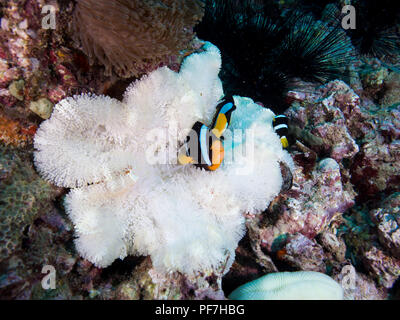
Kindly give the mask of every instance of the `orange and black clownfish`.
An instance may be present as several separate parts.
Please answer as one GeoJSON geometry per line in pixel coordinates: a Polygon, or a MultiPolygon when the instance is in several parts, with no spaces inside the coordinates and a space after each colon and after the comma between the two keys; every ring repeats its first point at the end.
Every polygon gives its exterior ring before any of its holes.
{"type": "Polygon", "coordinates": [[[273,128],[275,132],[279,135],[282,145],[283,148],[288,148],[289,144],[287,137],[288,131],[288,120],[286,116],[284,115],[278,115],[274,117],[273,122],[273,128]]]}
{"type": "Polygon", "coordinates": [[[216,108],[216,112],[211,126],[212,130],[216,137],[221,138],[223,139],[222,135],[229,125],[230,123],[232,112],[237,109],[236,108],[234,101],[232,96],[226,96],[217,106],[216,108]]]}
{"type": "Polygon", "coordinates": [[[183,165],[186,164],[193,164],[198,167],[213,171],[219,168],[224,158],[223,138],[223,134],[229,125],[232,113],[236,108],[232,96],[227,96],[216,106],[216,113],[210,128],[200,122],[195,123],[185,141],[184,145],[180,150],[178,156],[178,162],[183,165]]]}

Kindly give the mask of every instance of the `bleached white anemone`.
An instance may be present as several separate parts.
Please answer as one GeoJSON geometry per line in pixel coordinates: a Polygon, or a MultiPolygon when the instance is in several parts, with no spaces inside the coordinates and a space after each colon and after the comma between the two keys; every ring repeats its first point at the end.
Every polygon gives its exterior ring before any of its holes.
{"type": "Polygon", "coordinates": [[[218,76],[221,63],[220,51],[210,43],[205,43],[203,52],[190,55],[184,62],[179,73],[163,67],[135,82],[128,88],[122,102],[104,96],[82,95],[65,99],[55,106],[52,116],[41,125],[35,137],[35,165],[43,176],[57,185],[72,188],[66,199],[66,209],[75,226],[77,249],[81,255],[100,267],[106,267],[118,258],[123,258],[129,254],[150,255],[155,268],[162,272],[178,271],[189,274],[199,271],[207,271],[224,265],[227,271],[233,261],[236,247],[244,232],[244,219],[242,214],[248,211],[255,213],[263,211],[279,192],[282,184],[279,161],[290,163],[290,156],[282,149],[279,137],[274,132],[272,126],[273,111],[261,107],[248,98],[234,97],[237,108],[232,115],[231,124],[225,138],[225,161],[217,171],[209,172],[190,165],[183,166],[177,165],[177,151],[196,120],[210,125],[218,100],[223,96],[222,84],[218,76]]]}

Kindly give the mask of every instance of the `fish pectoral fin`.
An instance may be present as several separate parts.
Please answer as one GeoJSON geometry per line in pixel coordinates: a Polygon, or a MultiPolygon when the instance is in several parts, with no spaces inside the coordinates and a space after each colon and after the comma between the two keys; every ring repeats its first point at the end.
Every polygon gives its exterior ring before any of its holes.
{"type": "Polygon", "coordinates": [[[215,137],[220,138],[227,126],[227,119],[225,115],[226,114],[219,114],[216,121],[214,128],[213,127],[212,132],[217,136],[215,137]]]}
{"type": "Polygon", "coordinates": [[[287,148],[289,145],[287,138],[284,136],[285,137],[281,137],[281,140],[280,138],[282,145],[283,148],[287,148]]]}
{"type": "Polygon", "coordinates": [[[220,130],[216,128],[212,129],[211,131],[217,138],[221,138],[222,135],[222,131],[218,131],[220,130]]]}
{"type": "Polygon", "coordinates": [[[191,157],[187,156],[183,154],[182,154],[178,156],[178,160],[179,164],[183,165],[190,164],[194,163],[194,159],[191,157]]]}
{"type": "Polygon", "coordinates": [[[221,141],[215,141],[211,147],[212,153],[212,166],[218,165],[217,166],[218,168],[220,164],[221,164],[224,158],[224,150],[223,145],[221,141]]]}

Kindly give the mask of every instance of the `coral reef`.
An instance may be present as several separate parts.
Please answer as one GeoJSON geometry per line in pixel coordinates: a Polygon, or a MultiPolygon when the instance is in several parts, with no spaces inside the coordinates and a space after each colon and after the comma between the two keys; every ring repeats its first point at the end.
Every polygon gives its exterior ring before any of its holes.
{"type": "Polygon", "coordinates": [[[400,258],[400,227],[399,229],[400,221],[400,193],[396,193],[383,200],[378,209],[372,210],[370,214],[372,220],[377,227],[377,231],[380,243],[388,250],[389,250],[394,257],[400,258]]]}
{"type": "Polygon", "coordinates": [[[82,44],[83,50],[88,56],[91,63],[96,61],[105,66],[105,75],[111,75],[112,71],[122,77],[140,76],[166,63],[171,56],[178,55],[180,50],[185,49],[194,35],[192,31],[194,25],[200,21],[203,15],[203,3],[198,0],[167,0],[159,1],[139,0],[129,1],[125,0],[116,2],[107,0],[78,0],[73,19],[74,37],[82,44]]]}
{"type": "Polygon", "coordinates": [[[11,255],[21,244],[21,240],[26,227],[33,223],[36,218],[48,210],[48,205],[56,194],[56,190],[48,183],[39,177],[25,154],[0,145],[0,248],[0,261],[11,255]]]}
{"type": "Polygon", "coordinates": [[[378,249],[378,248],[374,246],[369,249],[371,250],[366,250],[363,254],[365,266],[378,282],[382,286],[389,289],[393,287],[394,284],[400,276],[400,259],[397,259],[389,255],[383,251],[378,249]]]}
{"type": "Polygon", "coordinates": [[[292,106],[285,112],[289,120],[290,139],[296,142],[288,149],[294,161],[293,184],[291,189],[282,193],[272,201],[268,209],[261,215],[246,215],[246,224],[249,233],[245,243],[241,243],[237,250],[238,260],[222,281],[227,295],[234,288],[267,273],[282,271],[313,270],[329,274],[341,283],[347,299],[384,299],[393,297],[395,285],[399,278],[398,269],[397,240],[398,182],[399,163],[397,150],[399,125],[397,104],[386,106],[375,105],[385,98],[387,83],[392,87],[395,72],[391,71],[384,75],[378,84],[381,98],[376,100],[376,91],[370,89],[376,68],[363,68],[359,78],[372,80],[353,82],[353,89],[342,81],[336,80],[319,87],[309,84],[300,85],[307,90],[294,90],[287,93],[292,106]],[[243,254],[244,249],[252,252],[243,254]],[[367,157],[368,161],[359,161],[367,157]]]}
{"type": "Polygon", "coordinates": [[[303,168],[296,163],[296,157],[294,157],[295,162],[295,166],[292,189],[279,195],[270,206],[269,210],[265,214],[247,221],[247,226],[251,237],[254,242],[253,247],[260,247],[273,252],[284,249],[280,246],[284,245],[289,234],[293,235],[299,233],[311,239],[323,231],[333,222],[339,218],[341,214],[354,205],[354,200],[355,194],[351,187],[343,185],[339,166],[334,160],[329,158],[322,160],[314,170],[306,176],[307,172],[302,172],[303,168]]]}
{"type": "Polygon", "coordinates": [[[41,122],[42,110],[37,117],[37,101],[46,101],[47,107],[78,90],[97,91],[104,90],[103,85],[108,81],[93,68],[85,69],[79,67],[77,51],[71,47],[68,41],[67,26],[72,10],[72,3],[64,2],[60,4],[56,1],[50,1],[25,0],[21,1],[7,1],[2,9],[0,36],[0,117],[7,117],[6,123],[14,123],[19,129],[21,136],[13,136],[14,145],[26,145],[32,142],[32,137],[37,126],[41,122]],[[54,6],[56,17],[56,29],[42,29],[42,9],[46,4],[54,6]],[[92,73],[93,77],[87,75],[88,70],[92,73]]]}
{"type": "Polygon", "coordinates": [[[336,234],[328,230],[319,234],[318,239],[318,241],[322,246],[324,248],[325,254],[329,260],[335,260],[339,262],[340,263],[344,262],[346,258],[346,245],[342,238],[338,237],[337,236],[336,234]],[[329,255],[333,255],[330,258],[329,255]]]}
{"type": "Polygon", "coordinates": [[[367,135],[360,138],[360,151],[353,159],[351,165],[351,181],[357,188],[359,192],[359,196],[365,199],[376,197],[379,192],[384,192],[388,194],[399,189],[400,173],[400,146],[398,142],[400,131],[400,104],[392,108],[376,109],[370,110],[366,120],[361,126],[370,125],[373,129],[367,135]],[[375,137],[370,137],[373,133],[375,133],[375,137]]]}
{"type": "Polygon", "coordinates": [[[150,259],[145,259],[137,268],[130,279],[120,283],[116,290],[116,298],[124,300],[141,299],[147,300],[156,299],[206,299],[221,300],[225,298],[221,286],[221,277],[217,276],[223,270],[220,270],[214,274],[210,274],[194,276],[190,276],[174,273],[169,275],[161,274],[152,268],[150,259]]]}
{"type": "Polygon", "coordinates": [[[156,272],[152,266],[150,258],[127,258],[122,262],[115,262],[110,268],[102,269],[94,267],[92,263],[79,257],[73,246],[73,226],[66,215],[49,203],[48,209],[33,222],[23,236],[22,250],[14,251],[12,256],[0,262],[0,269],[2,274],[0,278],[0,298],[5,299],[66,299],[70,300],[97,299],[223,299],[224,295],[221,289],[221,275],[212,273],[189,277],[181,274],[164,275],[156,272]],[[56,270],[56,289],[44,290],[40,282],[44,276],[41,272],[44,265],[53,265],[56,270]]]}
{"type": "MultiPolygon", "coordinates": [[[[73,16],[75,1],[69,0],[62,1],[26,0],[12,0],[4,3],[2,7],[0,38],[0,116],[7,118],[4,122],[0,121],[1,126],[6,122],[18,127],[18,134],[9,134],[3,139],[16,145],[26,145],[30,143],[37,127],[42,120],[42,116],[47,117],[50,110],[50,103],[55,104],[66,97],[79,93],[109,94],[119,98],[132,80],[126,83],[115,76],[106,77],[102,66],[95,65],[91,66],[88,59],[71,40],[73,33],[69,27],[73,16]],[[46,18],[47,14],[41,12],[46,4],[54,7],[55,21],[55,28],[42,29],[42,20],[46,18]],[[46,113],[37,110],[39,106],[46,113]]],[[[174,70],[178,69],[183,58],[188,54],[196,50],[202,43],[195,38],[174,55],[166,58],[164,64],[169,66],[174,70]]],[[[158,66],[151,66],[151,70],[145,69],[142,71],[146,73],[158,66]]]]}
{"type": "MultiPolygon", "coordinates": [[[[181,25],[172,49],[152,44],[143,49],[151,59],[130,66],[140,75],[167,65],[131,84],[136,79],[123,79],[127,65],[117,65],[95,56],[87,57],[72,38],[79,37],[72,22],[76,6],[90,1],[60,0],[12,0],[1,2],[0,57],[0,299],[225,299],[238,287],[264,276],[271,278],[286,272],[315,271],[326,274],[342,286],[344,299],[355,300],[398,299],[400,294],[399,186],[400,78],[397,31],[379,15],[375,21],[369,20],[365,30],[345,31],[358,51],[366,54],[354,60],[340,60],[354,57],[350,42],[331,42],[330,47],[338,56],[309,49],[310,41],[299,42],[299,36],[315,36],[315,27],[323,27],[316,48],[331,35],[337,36],[338,13],[329,2],[342,6],[348,1],[269,0],[217,1],[229,16],[217,21],[234,21],[214,28],[215,18],[210,7],[199,31],[206,29],[208,35],[219,39],[223,66],[220,75],[226,93],[245,95],[253,99],[234,96],[236,108],[229,129],[255,128],[255,162],[251,165],[245,158],[236,163],[235,152],[246,147],[246,135],[242,142],[227,134],[224,141],[226,163],[214,173],[168,164],[163,171],[161,165],[147,166],[147,145],[162,155],[167,143],[157,139],[156,127],[162,128],[161,136],[180,134],[169,146],[180,146],[193,122],[199,120],[209,125],[223,90],[217,74],[220,61],[218,49],[193,37],[193,27],[203,14],[200,1],[185,1],[189,11],[179,11],[175,26],[181,25]],[[289,154],[284,152],[270,124],[273,113],[262,106],[286,112],[289,122],[289,154]],[[60,186],[73,187],[71,191],[53,186],[38,176],[33,167],[33,139],[41,123],[37,140],[43,153],[42,174],[60,186]],[[56,268],[56,289],[44,290],[41,283],[45,264],[56,268]],[[55,29],[42,29],[44,5],[53,5],[56,15],[55,29]],[[288,22],[295,5],[307,13],[288,22]],[[305,49],[313,59],[295,63],[305,49]],[[83,257],[103,262],[107,267],[100,268],[83,257]],[[290,41],[282,36],[286,31],[295,35],[290,41]],[[321,87],[305,80],[323,80],[321,87]],[[236,177],[235,170],[252,175],[236,177]],[[150,131],[155,133],[147,140],[142,138],[150,131]],[[171,199],[182,199],[181,204],[171,203],[171,199]],[[336,75],[340,80],[325,82],[336,75]],[[237,41],[246,32],[246,41],[237,41]],[[318,57],[328,57],[325,65],[318,57]],[[106,77],[105,66],[112,74],[106,77]],[[183,272],[164,272],[178,269],[183,272]],[[260,18],[247,20],[252,15],[260,18]]],[[[350,1],[359,6],[358,19],[367,14],[365,7],[387,5],[387,1],[350,1]]],[[[163,6],[167,1],[141,1],[140,6],[148,8],[150,2],[159,6],[157,13],[174,11],[174,6],[163,6]]],[[[396,19],[393,12],[383,11],[385,20],[396,19]]],[[[167,39],[172,34],[155,34],[157,39],[167,39]]],[[[97,31],[107,27],[104,21],[97,31]]],[[[160,30],[161,24],[148,30],[160,30]]]]}
{"type": "Polygon", "coordinates": [[[400,74],[397,72],[391,72],[387,77],[384,82],[385,87],[384,88],[384,92],[383,97],[380,102],[383,106],[387,107],[400,103],[400,94],[399,96],[400,88],[400,74]]]}
{"type": "Polygon", "coordinates": [[[33,136],[35,133],[37,128],[35,125],[31,125],[29,128],[25,128],[17,121],[12,120],[9,118],[0,114],[0,141],[5,145],[9,145],[17,147],[22,147],[33,141],[33,136]]]}
{"type": "Polygon", "coordinates": [[[339,273],[333,277],[337,282],[345,284],[342,286],[344,290],[344,300],[383,300],[387,298],[387,295],[384,290],[377,289],[375,282],[364,274],[356,272],[355,268],[350,264],[343,267],[340,273],[339,273]]]}
{"type": "Polygon", "coordinates": [[[377,196],[377,192],[392,192],[398,189],[399,174],[400,170],[399,147],[398,141],[400,124],[399,119],[400,104],[385,108],[378,108],[371,100],[367,100],[362,104],[359,96],[348,86],[344,82],[337,80],[317,89],[314,93],[310,93],[307,97],[291,94],[292,98],[299,101],[286,111],[294,136],[303,141],[315,152],[330,156],[340,162],[344,159],[351,159],[350,166],[351,182],[359,193],[359,197],[366,199],[377,196]]]}
{"type": "Polygon", "coordinates": [[[303,141],[318,153],[323,153],[339,162],[344,158],[351,158],[359,152],[359,147],[349,131],[347,124],[348,118],[352,121],[357,121],[354,116],[358,111],[359,98],[347,85],[339,81],[335,81],[324,86],[321,99],[316,103],[308,105],[295,104],[285,112],[290,120],[290,127],[296,137],[302,137],[303,141]],[[343,111],[341,108],[347,108],[343,111]]]}
{"type": "Polygon", "coordinates": [[[398,209],[396,207],[397,193],[376,204],[376,209],[372,209],[369,213],[365,208],[359,207],[354,208],[349,214],[345,215],[345,223],[341,228],[341,233],[343,233],[346,242],[352,253],[352,260],[355,261],[356,267],[361,267],[375,279],[380,286],[386,289],[391,289],[394,284],[400,276],[399,272],[400,260],[391,252],[396,252],[395,246],[393,242],[396,236],[395,232],[392,239],[392,232],[396,230],[390,229],[390,225],[395,224],[395,213],[398,209]],[[388,220],[384,222],[380,218],[386,214],[388,220]]]}
{"type": "Polygon", "coordinates": [[[278,252],[279,260],[296,269],[297,270],[304,270],[325,273],[326,269],[324,253],[322,246],[306,237],[300,233],[294,235],[290,235],[287,237],[285,246],[278,252]]]}
{"type": "MultiPolygon", "coordinates": [[[[68,246],[72,239],[72,228],[70,224],[53,206],[50,201],[46,207],[21,236],[22,238],[22,244],[20,249],[13,252],[13,255],[7,259],[0,262],[0,270],[2,270],[2,274],[0,282],[0,296],[4,299],[79,299],[78,294],[72,294],[71,282],[68,278],[71,274],[78,257],[68,246]],[[51,265],[55,267],[57,272],[56,277],[56,290],[42,290],[41,281],[43,275],[41,271],[44,265],[51,265]]],[[[80,287],[84,281],[80,281],[80,287]]]]}

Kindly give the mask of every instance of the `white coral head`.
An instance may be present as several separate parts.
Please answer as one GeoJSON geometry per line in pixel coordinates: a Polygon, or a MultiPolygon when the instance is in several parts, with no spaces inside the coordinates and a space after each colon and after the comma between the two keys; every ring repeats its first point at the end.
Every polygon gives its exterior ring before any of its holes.
{"type": "Polygon", "coordinates": [[[272,273],[245,284],[234,290],[228,297],[233,300],[343,300],[343,289],[338,283],[328,276],[322,273],[307,271],[299,271],[297,272],[286,272],[272,273]]]}

